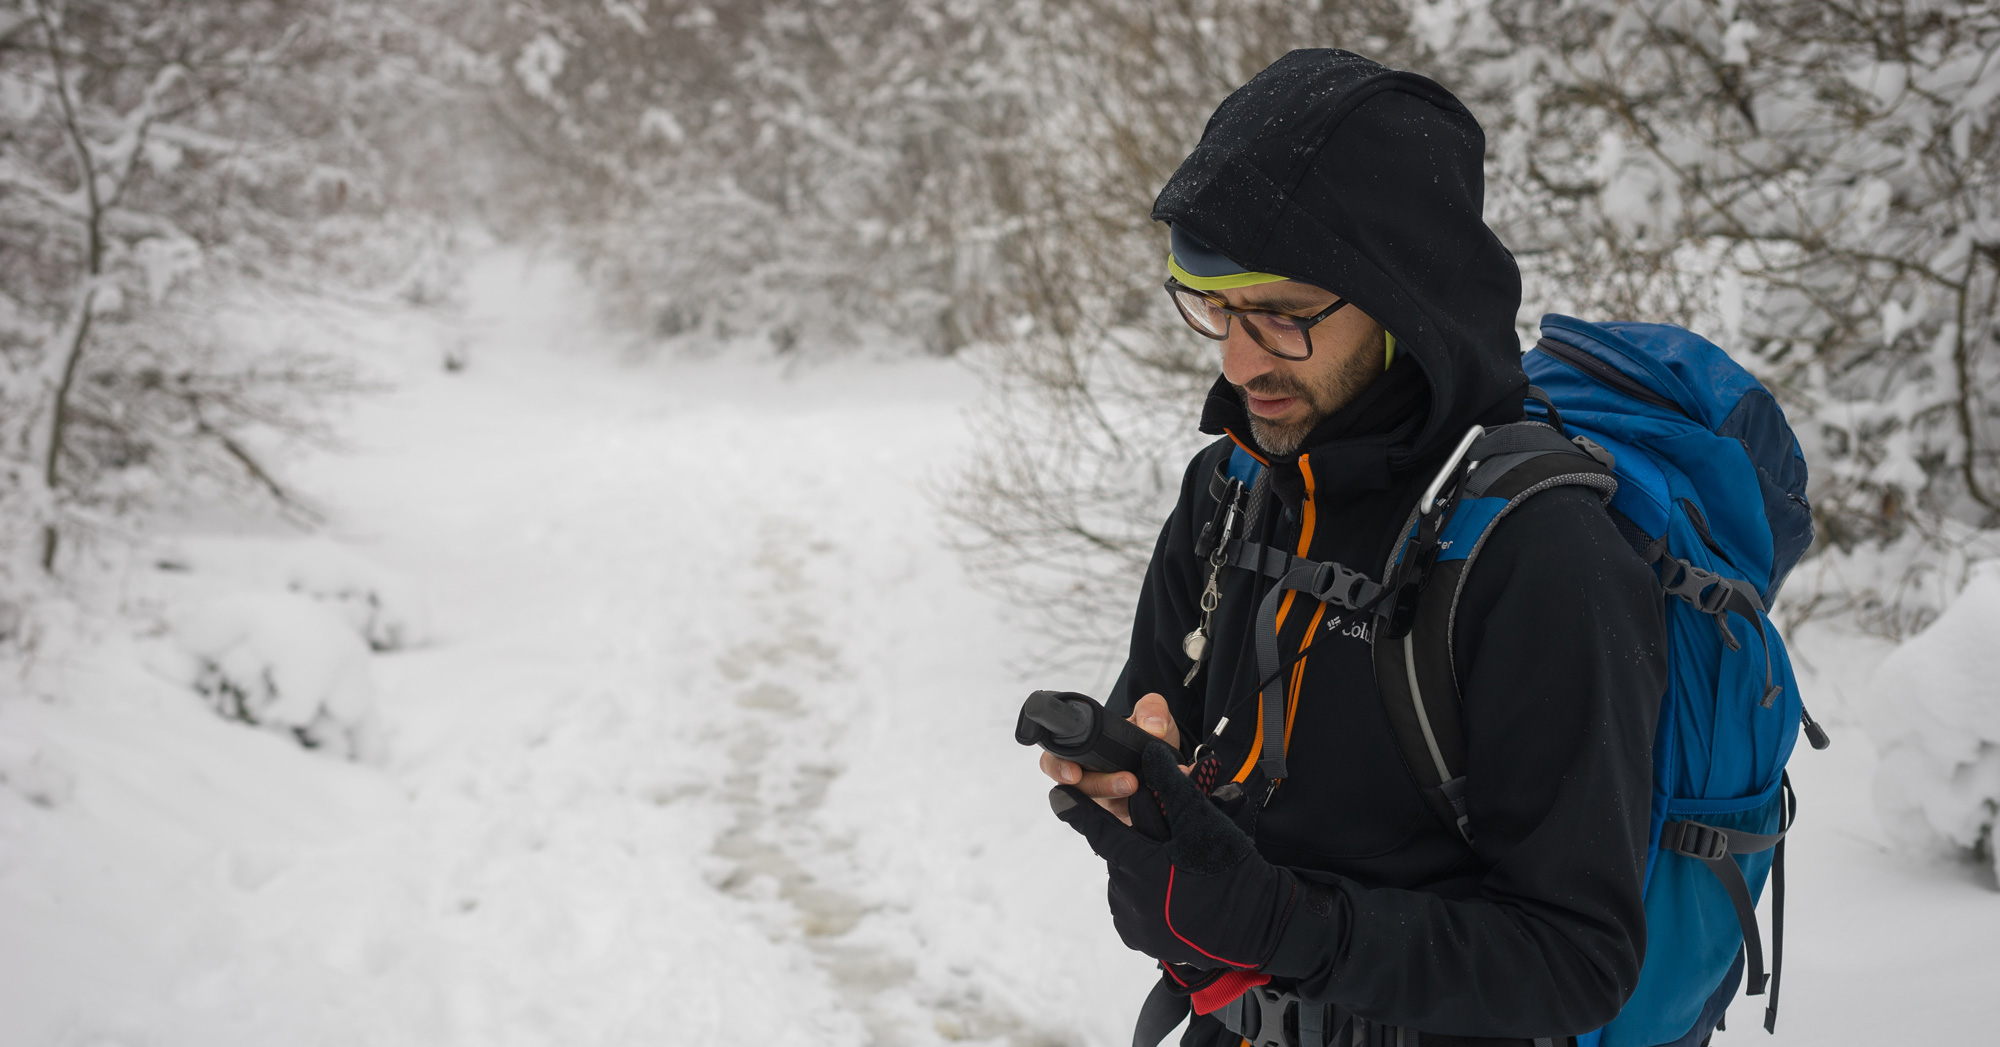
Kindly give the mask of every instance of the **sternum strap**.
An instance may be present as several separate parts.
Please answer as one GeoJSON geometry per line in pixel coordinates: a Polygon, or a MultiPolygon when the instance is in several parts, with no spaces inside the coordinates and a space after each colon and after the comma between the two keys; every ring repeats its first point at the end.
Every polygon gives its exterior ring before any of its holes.
{"type": "Polygon", "coordinates": [[[1256,623],[1256,642],[1260,687],[1260,720],[1263,742],[1257,766],[1271,782],[1287,776],[1285,725],[1287,709],[1284,664],[1278,646],[1278,611],[1284,592],[1301,591],[1323,602],[1354,610],[1372,611],[1383,594],[1383,587],[1365,575],[1335,562],[1309,560],[1260,543],[1236,539],[1223,548],[1224,563],[1277,579],[1260,603],[1256,623]]]}

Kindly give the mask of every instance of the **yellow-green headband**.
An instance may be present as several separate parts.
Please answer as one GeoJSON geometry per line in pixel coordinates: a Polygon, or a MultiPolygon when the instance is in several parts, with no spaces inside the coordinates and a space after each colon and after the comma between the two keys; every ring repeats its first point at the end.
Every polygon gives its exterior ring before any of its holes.
{"type": "Polygon", "coordinates": [[[1257,272],[1242,272],[1210,277],[1196,276],[1186,271],[1178,262],[1170,250],[1167,261],[1170,273],[1175,280],[1192,289],[1206,291],[1219,291],[1284,281],[1290,278],[1274,274],[1257,272]]]}

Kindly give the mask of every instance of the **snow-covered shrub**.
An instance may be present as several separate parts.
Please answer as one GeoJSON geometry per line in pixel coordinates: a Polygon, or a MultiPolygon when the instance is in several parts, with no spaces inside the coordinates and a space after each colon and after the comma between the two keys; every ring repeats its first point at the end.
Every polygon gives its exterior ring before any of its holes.
{"type": "Polygon", "coordinates": [[[372,761],[382,756],[367,646],[335,609],[305,596],[271,592],[245,592],[217,599],[195,609],[175,630],[180,646],[195,659],[196,674],[191,683],[223,716],[283,733],[309,748],[322,749],[353,760],[372,761]]]}
{"type": "Polygon", "coordinates": [[[279,509],[297,521],[314,518],[275,467],[287,442],[324,438],[322,405],[359,390],[357,370],[343,354],[309,345],[312,339],[241,330],[240,317],[363,292],[409,290],[429,222],[398,212],[408,198],[383,145],[422,140],[404,121],[433,81],[415,70],[437,35],[412,24],[411,13],[431,0],[38,0],[0,6],[0,273],[0,502],[0,604],[32,605],[43,576],[60,571],[59,554],[85,547],[77,538],[129,539],[151,512],[229,503],[279,509]]]}
{"type": "Polygon", "coordinates": [[[133,577],[133,607],[150,607],[189,660],[177,673],[223,717],[276,729],[304,745],[361,760],[378,756],[369,661],[371,653],[397,650],[427,640],[426,605],[419,585],[326,537],[182,536],[160,546],[147,558],[155,569],[133,577]]]}
{"type": "Polygon", "coordinates": [[[164,569],[193,576],[302,595],[330,606],[374,652],[394,651],[421,644],[429,638],[427,605],[422,590],[411,579],[379,565],[354,550],[324,537],[264,538],[232,537],[180,538],[158,562],[164,569]]]}
{"type": "Polygon", "coordinates": [[[1928,629],[1904,643],[1882,663],[1875,677],[1875,700],[1867,722],[1881,752],[1875,786],[1877,804],[1887,829],[1916,847],[1971,855],[2000,871],[2000,856],[1995,852],[1994,827],[2000,816],[2000,560],[1978,564],[1960,595],[1928,629]]]}
{"type": "Polygon", "coordinates": [[[1522,261],[1532,304],[1558,311],[1676,322],[1705,332],[1775,390],[1797,430],[1813,476],[1811,493],[1822,544],[1867,559],[1879,550],[1896,571],[1844,571],[1832,590],[1808,575],[1793,584],[1792,615],[1856,609],[1855,624],[1891,637],[1923,623],[1937,608],[1929,578],[1951,573],[1969,538],[2000,523],[2000,248],[2000,10],[1991,5],[1860,0],[1453,0],[1425,5],[1424,32],[1450,82],[1470,98],[1491,139],[1490,216],[1522,261]]]}
{"type": "Polygon", "coordinates": [[[570,246],[610,301],[662,337],[696,333],[720,339],[759,335],[780,351],[854,343],[858,326],[947,353],[965,343],[980,320],[960,294],[976,294],[974,255],[990,249],[987,170],[1005,162],[1024,117],[1021,15],[1038,3],[965,4],[956,0],[739,0],[725,4],[528,0],[506,5],[464,5],[459,32],[499,70],[485,101],[504,117],[511,166],[532,165],[499,202],[508,218],[570,246]]]}

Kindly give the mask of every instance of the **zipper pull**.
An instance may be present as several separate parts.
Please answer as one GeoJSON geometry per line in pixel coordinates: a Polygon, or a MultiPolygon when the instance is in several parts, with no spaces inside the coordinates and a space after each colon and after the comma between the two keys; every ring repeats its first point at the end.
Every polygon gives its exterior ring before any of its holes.
{"type": "Polygon", "coordinates": [[[1826,750],[1830,745],[1830,738],[1822,727],[1812,718],[1801,702],[1801,716],[1802,724],[1810,745],[1814,750],[1826,750]]]}

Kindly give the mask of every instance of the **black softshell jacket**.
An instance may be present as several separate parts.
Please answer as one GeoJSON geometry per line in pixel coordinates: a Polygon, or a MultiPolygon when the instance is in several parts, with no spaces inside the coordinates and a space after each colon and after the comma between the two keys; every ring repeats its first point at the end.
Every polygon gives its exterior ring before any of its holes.
{"type": "MultiPolygon", "coordinates": [[[[1400,756],[1373,679],[1373,620],[1296,593],[1281,606],[1280,651],[1286,658],[1290,776],[1272,789],[1254,767],[1260,741],[1253,621],[1268,580],[1225,568],[1208,663],[1188,686],[1183,637],[1196,626],[1208,566],[1194,557],[1195,538],[1214,512],[1208,477],[1239,442],[1269,462],[1274,483],[1254,537],[1311,559],[1337,561],[1380,580],[1394,540],[1422,489],[1468,426],[1518,420],[1525,386],[1513,324],[1520,284],[1512,259],[1480,219],[1483,138],[1468,112],[1437,84],[1337,51],[1295,51],[1231,96],[1156,204],[1155,218],[1184,225],[1246,267],[1303,279],[1349,297],[1398,336],[1397,363],[1286,458],[1256,448],[1236,393],[1219,381],[1204,411],[1203,430],[1224,436],[1192,461],[1143,583],[1128,660],[1110,701],[1122,713],[1149,691],[1166,695],[1186,738],[1207,740],[1252,799],[1241,819],[1266,858],[1332,887],[1331,911],[1298,906],[1267,970],[1311,999],[1334,1002],[1370,1020],[1436,1034],[1505,1039],[1580,1035],[1610,1020],[1635,986],[1645,943],[1642,889],[1650,803],[1650,743],[1667,674],[1658,584],[1618,534],[1594,492],[1563,487],[1534,496],[1500,524],[1478,557],[1460,604],[1454,654],[1463,693],[1471,847],[1428,812],[1400,756]]],[[[1222,1042],[1220,1025],[1204,1017],[1191,1024],[1185,1043],[1222,1042]]]]}

